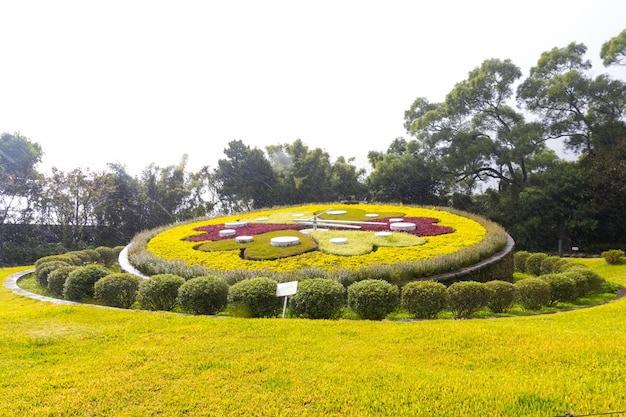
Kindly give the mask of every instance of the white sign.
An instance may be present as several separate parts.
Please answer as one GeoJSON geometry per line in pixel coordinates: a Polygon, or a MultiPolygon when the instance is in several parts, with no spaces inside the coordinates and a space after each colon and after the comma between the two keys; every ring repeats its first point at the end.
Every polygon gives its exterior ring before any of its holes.
{"type": "Polygon", "coordinates": [[[284,297],[296,294],[297,293],[297,289],[298,281],[290,281],[292,282],[279,283],[277,284],[276,295],[278,297],[284,297]]]}

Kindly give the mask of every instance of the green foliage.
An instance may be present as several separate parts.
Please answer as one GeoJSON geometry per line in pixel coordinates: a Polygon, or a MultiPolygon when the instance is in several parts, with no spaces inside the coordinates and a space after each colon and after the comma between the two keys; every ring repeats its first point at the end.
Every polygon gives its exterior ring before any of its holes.
{"type": "Polygon", "coordinates": [[[449,294],[445,285],[439,282],[433,281],[414,281],[407,284],[402,288],[401,295],[401,305],[417,318],[426,318],[424,319],[434,318],[443,310],[448,306],[449,298],[449,294]]]}
{"type": "Polygon", "coordinates": [[[40,285],[44,288],[48,286],[48,275],[53,271],[63,266],[69,266],[69,264],[65,262],[57,260],[53,260],[38,264],[35,269],[35,274],[40,285]]]}
{"type": "Polygon", "coordinates": [[[153,276],[148,279],[142,281],[139,285],[137,296],[137,300],[143,309],[152,310],[170,311],[176,306],[179,287],[185,283],[185,279],[179,276],[171,274],[159,274],[153,276]]]}
{"type": "Polygon", "coordinates": [[[348,287],[348,306],[361,316],[363,319],[374,320],[382,320],[385,316],[393,311],[399,304],[399,290],[397,286],[383,280],[367,279],[362,281],[356,282],[348,287]]]}
{"type": "Polygon", "coordinates": [[[238,282],[231,286],[228,293],[228,302],[247,310],[252,317],[275,317],[282,311],[282,299],[276,296],[277,282],[269,277],[256,277],[254,278],[246,279],[238,282]]]}
{"type": "Polygon", "coordinates": [[[544,280],[535,277],[531,277],[519,281],[514,284],[517,292],[517,301],[524,307],[530,310],[538,310],[548,305],[551,299],[550,285],[544,280]]]}
{"type": "Polygon", "coordinates": [[[485,283],[486,288],[491,292],[487,306],[495,313],[501,313],[506,311],[511,308],[516,299],[516,287],[511,283],[506,281],[494,280],[485,283]]]}
{"type": "Polygon", "coordinates": [[[82,264],[97,263],[101,261],[100,257],[100,253],[94,249],[85,249],[69,252],[70,255],[74,255],[81,259],[82,264]]]}
{"type": "Polygon", "coordinates": [[[64,286],[68,276],[73,271],[79,267],[71,264],[67,266],[61,266],[54,270],[49,273],[47,281],[48,281],[48,288],[50,292],[56,296],[63,297],[63,292],[64,286]]]}
{"type": "Polygon", "coordinates": [[[574,280],[570,277],[564,274],[546,274],[539,277],[550,285],[550,304],[554,305],[558,302],[570,302],[575,300],[578,296],[578,289],[574,280]]]}
{"type": "Polygon", "coordinates": [[[322,278],[314,278],[304,280],[299,282],[297,292],[291,299],[290,304],[292,313],[296,316],[314,319],[328,319],[336,317],[339,311],[345,304],[345,289],[342,284],[333,280],[322,278]]]}
{"type": "Polygon", "coordinates": [[[123,308],[129,308],[134,304],[138,288],[142,279],[134,275],[127,273],[115,273],[106,276],[98,280],[94,286],[94,297],[99,300],[103,301],[108,306],[123,308]]]}
{"type": "Polygon", "coordinates": [[[561,258],[557,256],[548,256],[542,260],[541,263],[540,267],[541,275],[548,274],[556,273],[556,267],[562,258],[561,258]]]}
{"type": "Polygon", "coordinates": [[[38,259],[35,263],[35,267],[38,267],[40,264],[52,261],[61,261],[71,265],[81,265],[82,263],[81,259],[73,253],[65,253],[67,254],[53,255],[45,256],[38,259]]]}
{"type": "Polygon", "coordinates": [[[94,296],[94,284],[100,279],[110,274],[110,270],[98,264],[91,264],[85,266],[79,267],[68,275],[67,279],[64,285],[63,294],[64,298],[73,301],[83,301],[94,296]]]}
{"type": "Polygon", "coordinates": [[[529,256],[526,261],[524,268],[526,273],[537,276],[541,275],[541,262],[549,256],[545,253],[539,252],[538,253],[534,253],[529,256]]]}
{"type": "Polygon", "coordinates": [[[223,278],[214,276],[203,276],[191,279],[182,284],[178,290],[178,302],[183,310],[189,312],[196,314],[213,315],[222,310],[227,305],[229,286],[223,278]]]}
{"type": "Polygon", "coordinates": [[[605,260],[608,264],[613,265],[617,265],[623,262],[624,251],[620,249],[614,249],[610,250],[604,251],[600,254],[605,260]]]}
{"type": "Polygon", "coordinates": [[[462,281],[454,283],[448,287],[448,292],[450,296],[449,303],[450,310],[454,313],[457,318],[468,317],[482,308],[487,306],[490,299],[491,294],[487,287],[482,283],[474,281],[462,281]]]}
{"type": "Polygon", "coordinates": [[[602,277],[595,272],[589,268],[583,265],[576,265],[569,268],[566,272],[569,274],[577,274],[572,276],[579,288],[586,288],[586,294],[592,294],[600,292],[602,290],[602,286],[605,281],[602,277]],[[583,278],[579,278],[575,275],[581,275],[583,278]]]}
{"type": "Polygon", "coordinates": [[[107,267],[111,267],[117,262],[117,258],[119,254],[115,249],[109,247],[101,246],[94,249],[99,255],[99,259],[101,263],[102,263],[107,267]]]}
{"type": "Polygon", "coordinates": [[[524,251],[518,251],[514,253],[514,267],[516,272],[525,272],[525,265],[526,261],[531,254],[527,251],[523,250],[524,251]]]}

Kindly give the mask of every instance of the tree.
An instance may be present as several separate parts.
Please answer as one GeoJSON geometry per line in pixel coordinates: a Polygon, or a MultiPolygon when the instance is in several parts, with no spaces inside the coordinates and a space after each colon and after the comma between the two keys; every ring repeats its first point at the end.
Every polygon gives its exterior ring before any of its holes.
{"type": "Polygon", "coordinates": [[[40,175],[34,167],[41,161],[42,151],[40,145],[17,133],[13,134],[3,133],[0,137],[0,226],[8,222],[29,221],[32,209],[30,196],[37,190],[40,175]]]}
{"type": "Polygon", "coordinates": [[[567,147],[578,152],[592,153],[602,146],[611,146],[626,130],[622,119],[626,113],[626,84],[619,80],[614,80],[604,74],[593,79],[590,73],[591,61],[583,59],[587,49],[583,44],[571,43],[563,48],[555,48],[542,54],[536,66],[531,68],[529,77],[518,87],[518,101],[527,110],[534,113],[543,122],[548,138],[564,138],[567,147]]]}
{"type": "Polygon", "coordinates": [[[85,243],[84,239],[85,227],[97,225],[99,207],[106,199],[107,194],[113,190],[110,177],[104,173],[93,172],[88,169],[84,171],[78,168],[66,173],[52,167],[52,175],[44,180],[44,198],[39,202],[49,224],[59,224],[63,230],[63,242],[66,247],[72,249],[77,249],[80,245],[85,243]]]}
{"type": "Polygon", "coordinates": [[[341,156],[332,164],[330,181],[331,189],[331,193],[336,196],[341,200],[361,200],[367,193],[367,187],[361,179],[365,173],[365,169],[357,169],[352,163],[354,159],[352,158],[347,161],[341,156]]]}
{"type": "Polygon", "coordinates": [[[265,156],[262,150],[244,145],[241,140],[235,140],[230,142],[224,152],[227,158],[218,160],[218,167],[215,173],[215,179],[217,183],[217,191],[223,208],[229,211],[247,210],[272,206],[276,200],[277,179],[270,163],[265,156]]]}
{"type": "Polygon", "coordinates": [[[521,70],[509,60],[490,59],[483,62],[480,66],[469,72],[468,79],[456,84],[443,103],[430,103],[426,98],[417,98],[405,113],[405,129],[416,138],[429,161],[441,167],[441,174],[454,179],[459,188],[471,195],[479,182],[496,182],[500,187],[504,184],[514,184],[521,188],[534,168],[540,169],[539,162],[545,160],[550,153],[545,144],[542,126],[537,123],[526,123],[523,115],[509,104],[513,94],[513,85],[521,76],[521,70]]]}
{"type": "Polygon", "coordinates": [[[369,153],[368,157],[374,168],[366,180],[371,200],[382,202],[400,202],[406,204],[439,204],[442,188],[442,182],[433,178],[433,172],[422,155],[416,151],[410,151],[417,143],[413,141],[407,145],[407,141],[396,139],[389,148],[386,154],[369,153]]]}
{"type": "Polygon", "coordinates": [[[616,65],[626,65],[626,28],[622,32],[603,44],[600,52],[600,56],[603,60],[603,66],[616,65]]]}

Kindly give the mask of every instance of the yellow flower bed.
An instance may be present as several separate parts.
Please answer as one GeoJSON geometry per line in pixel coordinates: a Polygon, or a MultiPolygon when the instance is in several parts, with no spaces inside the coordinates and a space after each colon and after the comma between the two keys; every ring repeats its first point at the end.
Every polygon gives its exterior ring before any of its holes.
{"type": "MultiPolygon", "coordinates": [[[[474,220],[442,210],[403,206],[360,204],[362,205],[309,205],[276,209],[222,217],[195,222],[171,228],[154,236],[148,243],[147,250],[156,256],[168,260],[181,260],[186,263],[200,265],[216,271],[243,270],[258,271],[287,272],[309,267],[320,268],[328,271],[338,269],[356,270],[372,264],[388,265],[405,262],[415,262],[453,253],[479,243],[485,236],[487,232],[483,226],[474,220]],[[360,209],[368,213],[402,213],[407,217],[422,217],[439,219],[437,225],[451,227],[455,232],[447,234],[419,238],[418,244],[412,246],[390,247],[379,246],[376,251],[354,256],[344,256],[316,251],[281,259],[253,261],[240,259],[239,250],[212,252],[205,252],[193,249],[200,244],[184,240],[190,237],[203,234],[193,229],[208,225],[221,225],[225,223],[238,221],[278,223],[293,223],[298,219],[311,218],[314,214],[328,209],[337,210],[360,209]]],[[[346,230],[343,234],[349,237],[350,231],[346,230]]]]}

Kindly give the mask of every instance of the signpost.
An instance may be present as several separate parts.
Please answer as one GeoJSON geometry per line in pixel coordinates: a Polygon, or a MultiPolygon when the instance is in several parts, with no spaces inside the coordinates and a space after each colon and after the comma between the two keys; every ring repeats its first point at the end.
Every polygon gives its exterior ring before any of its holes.
{"type": "Polygon", "coordinates": [[[298,281],[290,281],[292,282],[278,283],[276,291],[276,297],[284,297],[284,304],[283,308],[282,317],[284,320],[285,315],[288,297],[297,293],[298,281]]]}

